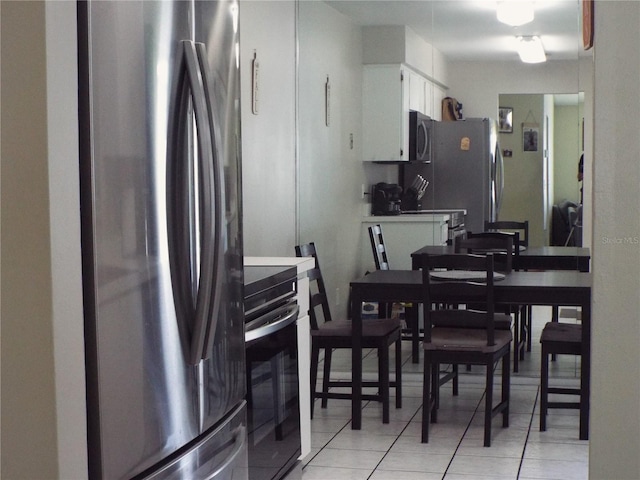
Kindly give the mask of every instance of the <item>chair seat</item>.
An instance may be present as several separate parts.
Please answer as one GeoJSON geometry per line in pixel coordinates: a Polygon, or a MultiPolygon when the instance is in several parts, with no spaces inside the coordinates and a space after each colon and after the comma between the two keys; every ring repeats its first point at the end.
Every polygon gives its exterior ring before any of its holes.
{"type": "MultiPolygon", "coordinates": [[[[442,312],[438,310],[431,313],[432,323],[433,327],[474,328],[486,328],[486,324],[471,324],[464,314],[460,314],[460,318],[456,318],[455,311],[444,311],[444,313],[439,313],[442,312]],[[440,318],[441,316],[446,318],[440,318]]],[[[512,326],[512,319],[511,315],[503,314],[494,314],[494,326],[496,330],[510,330],[512,326]]]]}
{"type": "Polygon", "coordinates": [[[512,334],[510,330],[495,330],[495,345],[487,346],[487,335],[485,330],[473,328],[454,328],[434,327],[431,332],[431,342],[424,342],[424,350],[460,350],[471,351],[481,353],[492,353],[498,351],[511,342],[512,338],[512,334]]]}
{"type": "Polygon", "coordinates": [[[541,343],[550,342],[575,343],[581,345],[582,337],[582,329],[580,324],[572,324],[557,322],[548,322],[543,329],[540,340],[541,343]]]}
{"type": "MultiPolygon", "coordinates": [[[[396,329],[400,328],[400,320],[395,319],[377,319],[363,320],[363,337],[385,337],[396,329]]],[[[310,335],[321,337],[351,337],[352,333],[352,322],[347,320],[341,321],[335,321],[326,322],[319,326],[318,330],[312,330],[310,335]]]]}

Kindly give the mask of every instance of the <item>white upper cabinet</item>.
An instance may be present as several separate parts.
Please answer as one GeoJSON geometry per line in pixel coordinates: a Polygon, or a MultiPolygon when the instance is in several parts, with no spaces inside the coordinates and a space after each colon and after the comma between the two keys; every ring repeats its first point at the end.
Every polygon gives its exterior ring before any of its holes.
{"type": "Polygon", "coordinates": [[[408,139],[409,83],[405,76],[404,67],[397,65],[365,65],[363,73],[363,160],[368,161],[397,161],[408,160],[408,139]]]}
{"type": "Polygon", "coordinates": [[[403,64],[365,65],[363,72],[363,161],[409,161],[408,145],[409,111],[414,110],[430,116],[432,110],[433,94],[433,85],[425,77],[403,64]]]}

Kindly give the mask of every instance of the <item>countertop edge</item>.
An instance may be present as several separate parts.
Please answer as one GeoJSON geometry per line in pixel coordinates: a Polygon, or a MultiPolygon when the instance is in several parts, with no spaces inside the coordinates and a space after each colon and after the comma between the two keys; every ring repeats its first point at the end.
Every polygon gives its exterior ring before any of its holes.
{"type": "Polygon", "coordinates": [[[315,260],[311,257],[264,257],[244,256],[244,266],[295,266],[297,269],[297,273],[300,274],[312,269],[315,267],[315,260]]]}
{"type": "Polygon", "coordinates": [[[377,216],[365,216],[361,218],[362,223],[403,223],[401,222],[410,223],[444,223],[450,220],[451,214],[403,214],[401,215],[377,216]]]}

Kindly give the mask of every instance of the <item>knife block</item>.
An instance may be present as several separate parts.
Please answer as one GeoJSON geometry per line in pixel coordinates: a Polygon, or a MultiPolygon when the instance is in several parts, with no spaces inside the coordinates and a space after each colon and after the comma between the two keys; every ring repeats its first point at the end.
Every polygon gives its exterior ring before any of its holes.
{"type": "Polygon", "coordinates": [[[404,211],[422,210],[422,207],[421,201],[422,200],[418,199],[418,194],[416,190],[411,187],[405,192],[402,198],[401,204],[403,212],[404,211]]]}

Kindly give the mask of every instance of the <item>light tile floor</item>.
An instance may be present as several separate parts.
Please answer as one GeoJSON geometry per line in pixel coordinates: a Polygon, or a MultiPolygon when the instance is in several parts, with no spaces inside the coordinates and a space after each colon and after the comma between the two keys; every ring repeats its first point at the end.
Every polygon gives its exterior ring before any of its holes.
{"type": "MultiPolygon", "coordinates": [[[[459,396],[454,398],[448,385],[442,387],[438,423],[431,425],[429,444],[420,443],[422,392],[422,365],[411,363],[408,341],[402,345],[406,352],[403,368],[403,405],[401,409],[392,408],[390,424],[381,424],[381,405],[376,402],[364,402],[362,430],[356,431],[350,429],[350,403],[345,400],[330,400],[328,409],[322,409],[317,402],[312,423],[312,452],[303,460],[302,480],[365,480],[422,480],[557,479],[588,479],[588,442],[578,440],[578,410],[550,410],[546,432],[539,432],[539,387],[540,347],[538,341],[541,329],[550,316],[550,308],[534,307],[533,349],[520,364],[520,373],[512,374],[510,427],[502,429],[500,415],[494,419],[491,448],[483,447],[484,376],[481,367],[461,375],[459,396]]],[[[561,356],[552,364],[550,376],[564,385],[578,385],[579,359],[573,356],[561,356]]],[[[334,357],[334,378],[350,378],[350,352],[335,352],[334,357]]],[[[364,366],[365,376],[376,371],[376,352],[365,352],[364,366]]]]}

